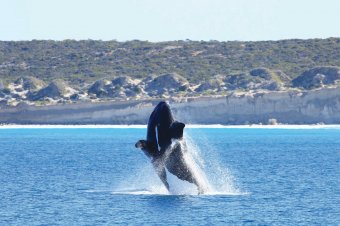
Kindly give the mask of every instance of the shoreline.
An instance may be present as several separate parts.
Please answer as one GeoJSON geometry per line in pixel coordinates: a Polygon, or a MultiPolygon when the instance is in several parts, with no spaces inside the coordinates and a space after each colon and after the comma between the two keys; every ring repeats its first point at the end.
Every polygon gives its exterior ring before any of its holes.
{"type": "MultiPolygon", "coordinates": [[[[291,92],[247,93],[214,97],[190,98],[186,98],[175,100],[168,100],[176,119],[187,124],[202,125],[266,125],[270,124],[289,125],[324,125],[340,124],[340,87],[336,88],[328,88],[317,90],[313,90],[306,92],[291,92]]],[[[102,125],[146,125],[151,112],[161,99],[155,100],[112,103],[113,102],[94,103],[82,103],[69,105],[41,106],[43,107],[26,106],[4,109],[0,109],[0,124],[9,125],[9,124],[28,125],[102,125]]]]}
{"type": "MultiPolygon", "coordinates": [[[[185,128],[191,128],[196,129],[200,128],[207,129],[262,129],[340,129],[340,124],[319,125],[315,124],[306,124],[302,125],[292,124],[265,125],[256,124],[252,125],[230,125],[212,124],[208,125],[191,124],[187,124],[185,128]]],[[[111,129],[146,129],[148,125],[137,125],[139,124],[133,125],[92,125],[88,124],[80,125],[61,125],[63,124],[55,125],[51,125],[47,124],[41,125],[34,124],[30,125],[16,124],[8,124],[6,125],[0,125],[0,129],[111,129]]]]}

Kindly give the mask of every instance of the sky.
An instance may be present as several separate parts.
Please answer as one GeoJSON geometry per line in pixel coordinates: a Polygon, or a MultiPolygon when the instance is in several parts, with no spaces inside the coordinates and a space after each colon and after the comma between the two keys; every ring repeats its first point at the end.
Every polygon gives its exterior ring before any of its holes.
{"type": "Polygon", "coordinates": [[[334,0],[0,0],[0,40],[29,40],[36,39],[43,40],[50,39],[57,40],[72,39],[81,40],[85,39],[126,41],[127,40],[146,40],[154,42],[176,40],[208,40],[229,41],[235,40],[244,41],[274,40],[298,38],[302,39],[317,38],[340,37],[339,23],[340,19],[340,0],[334,0]]]}

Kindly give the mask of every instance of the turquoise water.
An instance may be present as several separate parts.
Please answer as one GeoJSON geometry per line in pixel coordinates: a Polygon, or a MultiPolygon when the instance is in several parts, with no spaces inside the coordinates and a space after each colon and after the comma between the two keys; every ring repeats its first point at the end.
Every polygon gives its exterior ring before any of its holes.
{"type": "Polygon", "coordinates": [[[195,187],[174,177],[169,177],[171,192],[167,193],[154,172],[147,158],[133,146],[136,141],[145,137],[146,129],[100,129],[0,129],[0,225],[61,225],[168,224],[198,225],[215,224],[260,225],[340,225],[340,129],[334,129],[201,129],[186,129],[186,136],[191,155],[191,159],[195,160],[200,177],[207,182],[210,188],[208,195],[196,195],[195,187]]]}

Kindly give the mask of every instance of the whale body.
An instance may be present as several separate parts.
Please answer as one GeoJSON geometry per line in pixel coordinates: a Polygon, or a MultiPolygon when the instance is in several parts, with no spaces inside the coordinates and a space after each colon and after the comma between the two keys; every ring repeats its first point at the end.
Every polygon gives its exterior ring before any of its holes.
{"type": "Polygon", "coordinates": [[[169,190],[165,168],[179,179],[192,183],[196,185],[199,193],[203,193],[204,189],[200,184],[192,168],[189,167],[184,157],[187,147],[184,140],[183,135],[185,124],[181,122],[175,121],[169,105],[167,102],[161,101],[155,108],[151,114],[148,122],[147,131],[147,136],[146,140],[139,140],[135,145],[136,148],[140,148],[146,156],[150,158],[153,165],[159,177],[167,189],[169,190]]]}

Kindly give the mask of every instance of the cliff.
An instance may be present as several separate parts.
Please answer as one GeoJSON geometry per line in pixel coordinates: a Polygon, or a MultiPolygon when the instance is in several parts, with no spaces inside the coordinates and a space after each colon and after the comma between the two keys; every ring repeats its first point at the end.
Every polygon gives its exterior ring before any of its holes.
{"type": "MultiPolygon", "coordinates": [[[[335,88],[328,88],[306,91],[298,91],[254,92],[234,93],[229,95],[210,97],[188,97],[168,99],[175,115],[177,119],[186,123],[199,124],[243,124],[260,123],[267,124],[270,119],[276,119],[279,123],[296,124],[311,124],[315,123],[340,124],[340,87],[335,88]]],[[[0,110],[0,123],[33,124],[146,124],[149,116],[153,108],[161,99],[149,99],[147,100],[123,101],[89,103],[91,102],[82,103],[46,106],[37,106],[19,105],[15,107],[7,107],[0,110]]]]}

